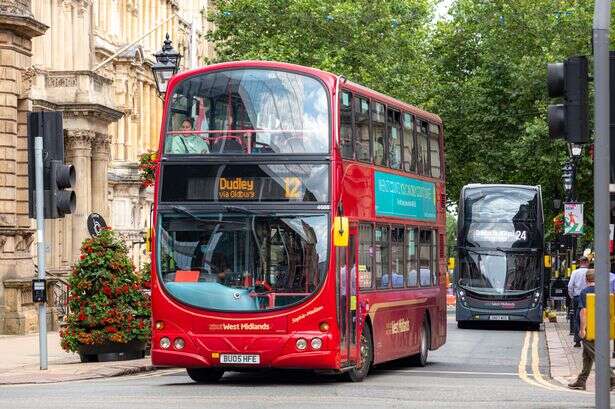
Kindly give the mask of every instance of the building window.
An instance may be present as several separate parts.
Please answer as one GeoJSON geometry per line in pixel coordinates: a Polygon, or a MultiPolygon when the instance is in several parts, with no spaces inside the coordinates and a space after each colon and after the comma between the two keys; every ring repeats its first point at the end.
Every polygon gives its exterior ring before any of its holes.
{"type": "Polygon", "coordinates": [[[419,174],[428,176],[430,175],[429,158],[428,128],[428,123],[423,121],[419,121],[417,136],[417,142],[418,160],[417,166],[419,174]]]}
{"type": "Polygon", "coordinates": [[[359,286],[362,288],[373,288],[372,269],[372,264],[374,257],[374,252],[372,238],[373,229],[371,225],[359,225],[359,264],[358,268],[359,272],[359,286]]]}
{"type": "Polygon", "coordinates": [[[391,229],[391,277],[392,287],[396,288],[400,288],[404,286],[404,235],[404,229],[401,227],[395,227],[391,229]]]}
{"type": "Polygon", "coordinates": [[[373,141],[372,145],[374,150],[373,153],[375,165],[384,166],[386,165],[386,159],[385,155],[386,151],[385,140],[385,108],[383,104],[379,103],[372,103],[372,127],[373,141]]]}
{"type": "Polygon", "coordinates": [[[386,288],[390,287],[389,260],[389,242],[388,227],[382,226],[376,226],[374,234],[374,243],[375,253],[374,257],[375,267],[375,276],[376,286],[379,288],[386,288]]]}
{"type": "Polygon", "coordinates": [[[416,238],[417,230],[414,228],[410,228],[406,230],[406,263],[407,285],[409,287],[418,287],[417,260],[417,236],[416,238]]]}
{"type": "Polygon", "coordinates": [[[420,230],[419,239],[419,281],[421,287],[431,286],[432,274],[432,259],[433,235],[431,230],[420,230]]]}
{"type": "Polygon", "coordinates": [[[369,100],[361,97],[355,97],[354,100],[355,104],[354,111],[355,133],[355,158],[360,161],[365,162],[370,162],[370,153],[371,149],[370,144],[369,110],[369,100]]]}
{"type": "Polygon", "coordinates": [[[352,112],[352,94],[349,92],[343,91],[340,96],[340,145],[342,158],[353,159],[353,149],[352,134],[353,136],[352,121],[353,117],[352,112]]]}
{"type": "Polygon", "coordinates": [[[440,148],[439,137],[440,131],[439,133],[440,127],[437,125],[431,124],[429,125],[430,135],[430,156],[431,172],[431,176],[436,178],[440,178],[441,174],[440,148]]]}
{"type": "Polygon", "coordinates": [[[414,123],[413,116],[408,113],[403,113],[403,143],[404,147],[403,152],[403,170],[407,172],[416,172],[416,163],[415,154],[416,154],[414,138],[414,123]]]}
{"type": "Polygon", "coordinates": [[[396,169],[401,169],[402,154],[401,151],[401,141],[402,143],[401,133],[400,112],[388,108],[387,113],[387,130],[389,153],[388,152],[389,160],[389,167],[396,169]]]}

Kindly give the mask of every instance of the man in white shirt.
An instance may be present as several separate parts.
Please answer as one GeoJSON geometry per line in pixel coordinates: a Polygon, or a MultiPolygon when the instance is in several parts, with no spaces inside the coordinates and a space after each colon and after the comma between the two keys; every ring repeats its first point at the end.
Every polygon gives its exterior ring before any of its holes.
{"type": "Polygon", "coordinates": [[[579,334],[580,319],[579,296],[581,292],[587,285],[585,277],[588,269],[589,262],[587,258],[583,256],[579,260],[579,268],[575,269],[571,274],[568,285],[568,291],[572,301],[572,306],[574,313],[573,317],[574,339],[574,347],[581,347],[581,340],[579,334]]]}

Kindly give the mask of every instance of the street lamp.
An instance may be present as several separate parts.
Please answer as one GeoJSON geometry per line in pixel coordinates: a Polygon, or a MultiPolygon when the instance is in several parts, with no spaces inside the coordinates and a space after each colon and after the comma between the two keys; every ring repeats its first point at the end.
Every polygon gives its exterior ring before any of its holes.
{"type": "Polygon", "coordinates": [[[572,144],[568,144],[569,152],[571,157],[576,160],[579,159],[582,153],[583,149],[583,145],[579,144],[571,143],[572,144]]]}
{"type": "Polygon", "coordinates": [[[157,62],[151,67],[159,95],[162,95],[166,93],[168,83],[172,76],[178,72],[181,55],[172,46],[169,34],[167,33],[162,49],[158,53],[154,54],[157,62]]]}

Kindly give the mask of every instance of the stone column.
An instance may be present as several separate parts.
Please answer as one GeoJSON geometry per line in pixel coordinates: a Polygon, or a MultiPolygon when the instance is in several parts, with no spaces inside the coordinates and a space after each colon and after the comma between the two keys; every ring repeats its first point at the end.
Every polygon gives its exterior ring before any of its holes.
{"type": "Polygon", "coordinates": [[[108,190],[107,174],[110,155],[110,139],[108,134],[97,133],[92,145],[92,168],[91,172],[92,176],[92,211],[99,213],[107,220],[109,220],[108,215],[107,190],[108,190]]]}
{"type": "Polygon", "coordinates": [[[74,165],[76,172],[76,184],[75,188],[76,198],[76,208],[75,213],[71,216],[72,232],[72,248],[70,260],[74,260],[78,255],[82,241],[88,236],[87,227],[87,218],[89,214],[91,195],[90,175],[92,163],[92,142],[95,137],[95,132],[91,130],[75,129],[77,130],[69,129],[65,131],[65,142],[66,160],[74,165]]]}

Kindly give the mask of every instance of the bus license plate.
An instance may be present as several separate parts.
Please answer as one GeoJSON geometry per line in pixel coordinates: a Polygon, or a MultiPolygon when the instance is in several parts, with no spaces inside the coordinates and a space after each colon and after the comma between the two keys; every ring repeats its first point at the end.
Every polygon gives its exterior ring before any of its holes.
{"type": "Polygon", "coordinates": [[[496,321],[503,320],[509,320],[509,316],[505,315],[490,315],[490,320],[498,320],[496,321]]]}
{"type": "Polygon", "coordinates": [[[260,364],[260,356],[257,354],[220,354],[220,364],[232,364],[249,365],[253,365],[260,364]]]}

